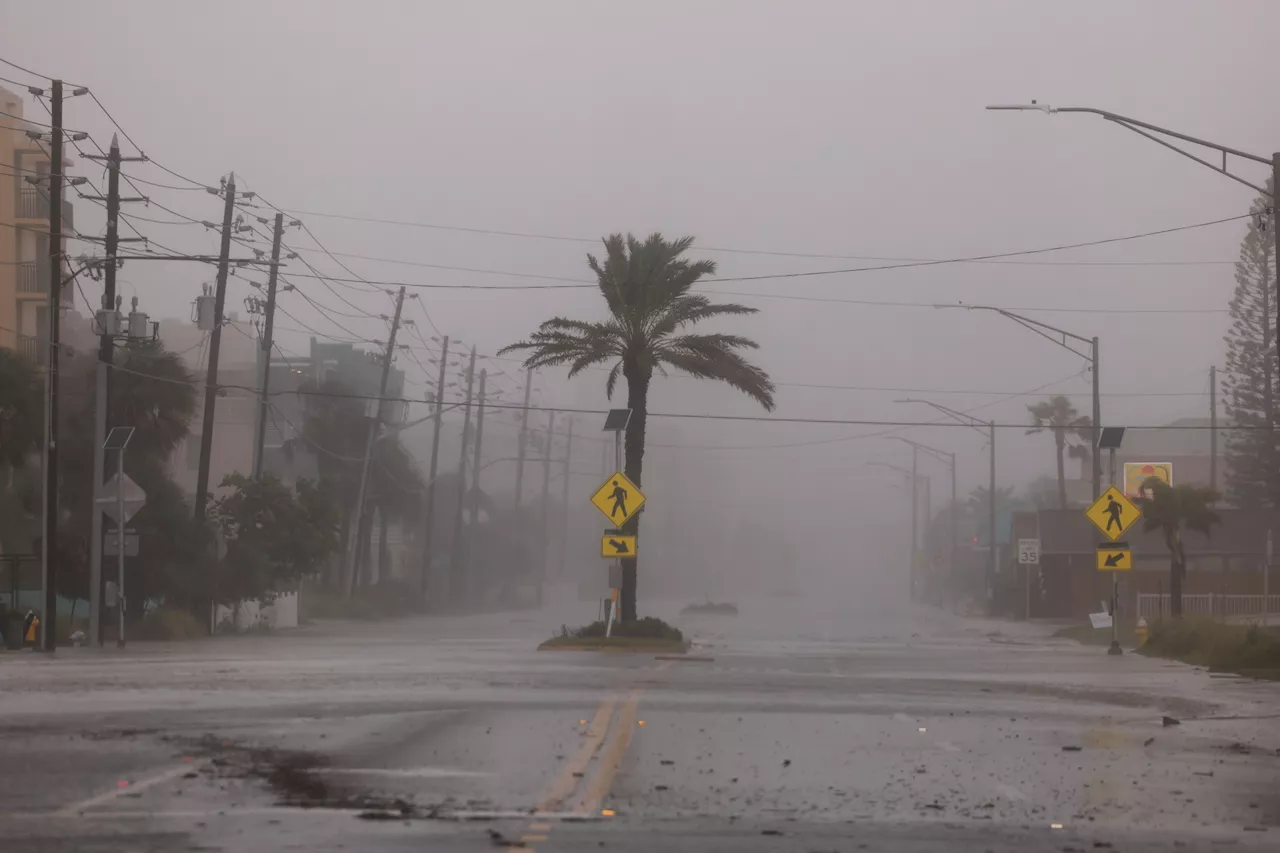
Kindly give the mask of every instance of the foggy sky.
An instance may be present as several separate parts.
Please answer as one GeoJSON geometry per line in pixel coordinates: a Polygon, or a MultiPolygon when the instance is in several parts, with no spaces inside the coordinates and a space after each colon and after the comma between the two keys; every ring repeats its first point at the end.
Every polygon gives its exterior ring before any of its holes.
{"type": "MultiPolygon", "coordinates": [[[[1096,117],[984,112],[984,104],[1030,101],[1104,108],[1266,156],[1280,144],[1274,51],[1280,4],[1253,2],[793,2],[333,2],[46,2],[5,7],[0,56],[94,89],[131,137],[159,162],[211,185],[228,172],[282,208],[581,238],[581,243],[352,222],[299,213],[330,250],[436,264],[588,279],[587,242],[612,231],[695,235],[699,246],[868,257],[868,261],[709,252],[724,278],[874,265],[872,258],[951,258],[1115,237],[1246,213],[1255,193],[1096,117]]],[[[971,264],[706,285],[762,312],[722,326],[760,341],[756,358],[779,383],[779,417],[932,420],[930,410],[891,402],[916,395],[1006,423],[1026,422],[1026,403],[1064,392],[1087,414],[1089,378],[1082,361],[995,314],[771,299],[751,294],[930,303],[965,301],[1011,307],[1101,341],[1104,424],[1154,424],[1207,413],[1207,368],[1222,362],[1232,270],[1243,222],[1159,237],[1021,259],[1035,263],[971,264]],[[1205,309],[1196,314],[1089,314],[1096,309],[1205,309]],[[1054,265],[1058,262],[1212,261],[1185,265],[1054,265]],[[920,391],[818,390],[785,383],[852,385],[920,391]]],[[[652,419],[646,477],[654,525],[659,505],[708,533],[689,563],[713,565],[737,523],[764,524],[826,571],[877,574],[902,551],[904,500],[897,478],[865,461],[909,462],[906,446],[874,436],[875,427],[652,419]],[[843,538],[863,542],[852,563],[843,538]]],[[[491,354],[551,315],[598,317],[603,304],[594,290],[414,290],[436,327],[491,354]]],[[[184,317],[211,268],[151,262],[126,265],[120,282],[155,318],[184,317]]],[[[760,415],[755,404],[726,388],[675,378],[654,383],[653,411],[760,415]]],[[[1019,486],[1053,470],[1052,439],[1009,428],[1000,434],[999,482],[1019,486]]],[[[538,284],[537,280],[343,258],[363,278],[449,284],[538,284]]],[[[960,454],[960,494],[987,480],[984,440],[966,429],[914,428],[900,433],[960,454]]],[[[602,373],[567,381],[551,369],[540,379],[542,404],[604,408],[602,373]]],[[[293,293],[280,303],[304,323],[336,336],[384,337],[385,322],[321,313],[293,293]]],[[[216,253],[216,235],[199,227],[138,223],[147,234],[175,249],[216,253]]],[[[221,203],[212,195],[150,187],[157,201],[196,218],[218,220],[221,203]]],[[[66,123],[106,145],[112,127],[88,99],[68,101],[66,123]]],[[[514,418],[485,437],[495,457],[513,455],[514,418]]],[[[356,314],[315,279],[294,280],[329,308],[356,314]]],[[[390,299],[341,289],[342,296],[375,313],[390,313],[390,299]]],[[[76,199],[77,227],[98,234],[102,210],[76,199]]],[[[600,445],[580,442],[574,470],[597,471],[600,445]]],[[[496,387],[516,388],[519,364],[493,360],[496,387]]],[[[286,352],[306,352],[306,333],[279,331],[286,352]]],[[[129,174],[181,186],[154,166],[135,165],[129,174]]],[[[251,289],[234,278],[226,302],[234,310],[251,289]]],[[[598,440],[599,418],[579,416],[578,433],[598,440]]],[[[347,275],[323,254],[305,256],[329,275],[347,275]]],[[[582,506],[595,481],[576,475],[573,495],[582,506]]],[[[102,167],[82,160],[75,171],[98,180],[102,167]]],[[[1260,183],[1266,170],[1237,162],[1240,172],[1260,183]]],[[[419,384],[423,371],[403,356],[398,363],[419,384]]],[[[945,485],[941,467],[931,470],[938,503],[945,485]]],[[[434,334],[419,307],[412,308],[424,335],[434,334]]],[[[168,220],[168,213],[131,207],[125,211],[168,220]]],[[[290,231],[293,246],[315,248],[306,236],[290,231]]]]}

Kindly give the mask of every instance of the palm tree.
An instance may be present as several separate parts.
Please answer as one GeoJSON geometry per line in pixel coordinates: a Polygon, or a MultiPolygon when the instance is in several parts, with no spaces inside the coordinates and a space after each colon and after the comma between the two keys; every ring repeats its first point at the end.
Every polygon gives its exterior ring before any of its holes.
{"type": "Polygon", "coordinates": [[[1175,619],[1182,616],[1182,583],[1186,573],[1186,557],[1183,539],[1183,528],[1209,535],[1212,525],[1220,523],[1220,517],[1211,506],[1220,496],[1214,489],[1187,485],[1171,486],[1154,476],[1143,483],[1141,494],[1136,500],[1143,514],[1144,529],[1148,531],[1161,530],[1171,555],[1170,572],[1170,612],[1175,619]]]}
{"type": "MultiPolygon", "coordinates": [[[[713,304],[705,297],[690,292],[700,278],[716,273],[713,260],[690,261],[681,257],[694,242],[691,236],[668,241],[656,232],[642,242],[631,235],[612,234],[603,240],[605,251],[603,262],[588,254],[588,265],[595,274],[610,315],[606,321],[582,321],[557,317],[543,322],[529,338],[506,347],[501,352],[526,351],[526,368],[568,364],[570,378],[590,366],[612,362],[604,387],[611,399],[619,377],[626,378],[631,418],[625,433],[625,474],[639,486],[641,482],[649,388],[655,370],[664,375],[668,366],[696,377],[721,381],[747,394],[770,412],[774,407],[774,385],[765,371],[746,360],[739,351],[759,348],[753,340],[732,334],[686,334],[684,328],[717,316],[755,314],[755,309],[732,303],[713,304]]],[[[636,558],[623,559],[621,615],[624,622],[636,619],[636,558]]],[[[630,534],[638,531],[639,518],[634,516],[625,527],[630,534]]]]}
{"type": "MultiPolygon", "coordinates": [[[[1066,396],[1056,395],[1046,400],[1027,407],[1033,419],[1033,424],[1026,434],[1051,431],[1055,440],[1059,505],[1062,510],[1067,508],[1065,469],[1065,458],[1068,442],[1072,440],[1085,442],[1086,446],[1092,442],[1092,422],[1090,417],[1081,415],[1066,396]]],[[[1085,458],[1083,454],[1073,448],[1071,454],[1073,458],[1085,458]]]]}

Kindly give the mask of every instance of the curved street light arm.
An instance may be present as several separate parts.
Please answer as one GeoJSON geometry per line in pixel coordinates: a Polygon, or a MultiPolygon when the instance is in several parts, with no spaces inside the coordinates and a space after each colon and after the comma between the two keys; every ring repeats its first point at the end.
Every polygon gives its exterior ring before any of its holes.
{"type": "Polygon", "coordinates": [[[1108,111],[1089,107],[1055,107],[1034,102],[1030,104],[1020,105],[990,105],[985,109],[992,110],[1040,111],[1047,114],[1066,113],[1085,113],[1097,115],[1174,151],[1214,171],[1224,175],[1267,196],[1274,198],[1274,194],[1228,171],[1225,158],[1229,155],[1273,167],[1273,159],[1253,154],[1108,111]],[[1152,134],[1160,134],[1217,151],[1223,155],[1223,163],[1220,167],[1152,134]]]}

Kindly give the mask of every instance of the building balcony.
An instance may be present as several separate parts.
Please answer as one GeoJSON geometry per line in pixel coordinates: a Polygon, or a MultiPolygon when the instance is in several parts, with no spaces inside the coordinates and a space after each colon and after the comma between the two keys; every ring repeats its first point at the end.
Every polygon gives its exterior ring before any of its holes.
{"type": "Polygon", "coordinates": [[[22,294],[46,294],[48,290],[49,277],[47,264],[35,261],[20,262],[17,266],[17,293],[22,294]]]}
{"type": "Polygon", "coordinates": [[[37,366],[45,366],[47,347],[42,340],[31,336],[19,335],[18,340],[18,352],[37,366]]]}
{"type": "MultiPolygon", "coordinates": [[[[42,222],[47,225],[50,214],[50,204],[47,190],[42,190],[36,187],[23,187],[20,191],[16,216],[17,220],[30,220],[42,222]]],[[[62,217],[65,231],[74,230],[74,205],[64,198],[62,204],[62,217]]]]}

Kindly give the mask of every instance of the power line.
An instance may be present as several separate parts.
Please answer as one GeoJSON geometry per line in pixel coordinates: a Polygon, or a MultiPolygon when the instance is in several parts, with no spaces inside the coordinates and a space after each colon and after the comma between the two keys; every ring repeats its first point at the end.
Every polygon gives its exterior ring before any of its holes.
{"type": "MultiPolygon", "coordinates": [[[[291,215],[303,215],[371,223],[476,234],[591,244],[601,243],[600,238],[593,238],[459,226],[293,209],[281,210],[291,215]]],[[[1008,254],[956,259],[943,259],[912,257],[776,251],[696,245],[697,251],[751,255],[838,260],[860,260],[900,262],[904,265],[965,262],[974,263],[993,262],[1008,254]]],[[[1090,261],[1024,262],[1029,265],[1106,266],[1209,265],[1234,264],[1234,261],[1191,261],[1090,261]]],[[[387,258],[339,253],[334,253],[342,256],[371,260],[418,265],[413,262],[387,258]]],[[[1074,248],[1114,241],[1099,241],[1061,248],[1074,248]]],[[[1163,231],[1141,236],[1153,236],[1163,231]]],[[[1046,249],[1038,251],[1054,251],[1058,249],[1046,249]]]]}

